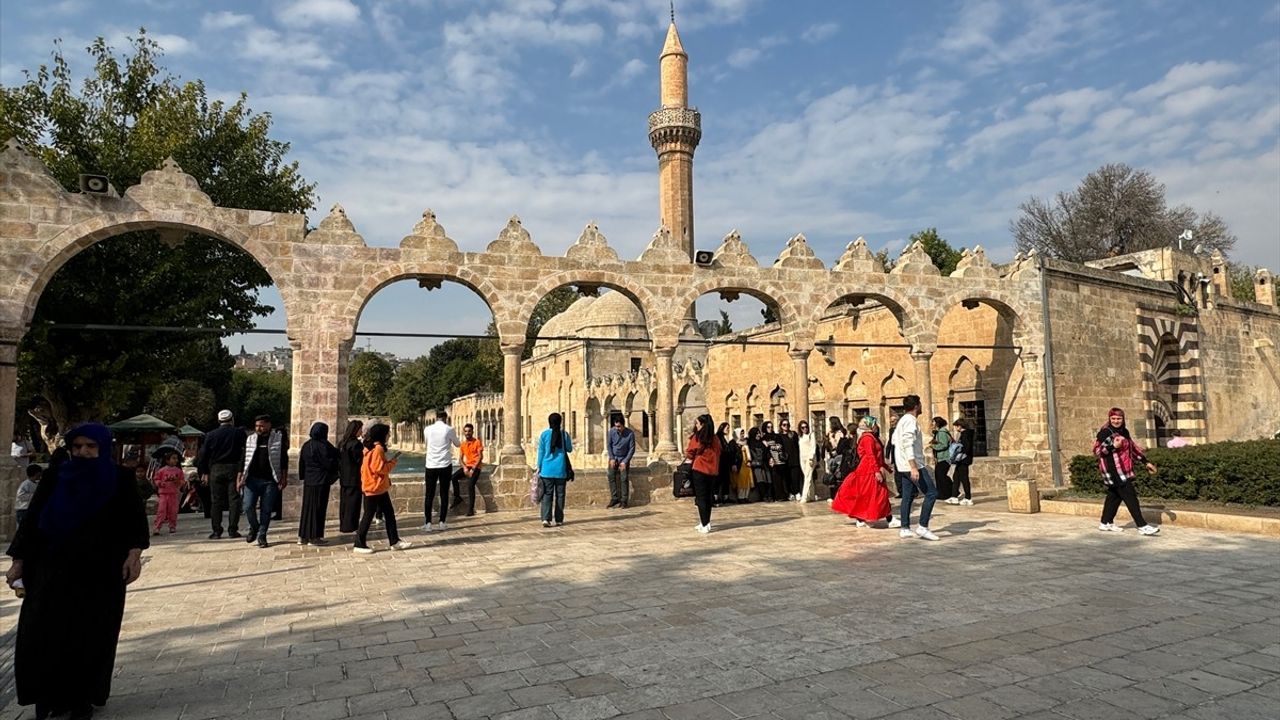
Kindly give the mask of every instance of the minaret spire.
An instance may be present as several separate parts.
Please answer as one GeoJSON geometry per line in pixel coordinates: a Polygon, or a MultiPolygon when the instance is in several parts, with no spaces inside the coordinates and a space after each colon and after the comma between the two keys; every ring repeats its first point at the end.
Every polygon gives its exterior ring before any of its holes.
{"type": "Polygon", "coordinates": [[[670,5],[670,18],[671,24],[675,24],[674,0],[671,0],[670,5]]]}
{"type": "Polygon", "coordinates": [[[649,138],[659,160],[660,223],[669,228],[692,259],[694,244],[693,217],[693,156],[701,137],[701,114],[688,103],[688,56],[684,49],[675,23],[674,2],[670,2],[671,20],[659,59],[660,77],[660,108],[649,116],[649,138]]]}

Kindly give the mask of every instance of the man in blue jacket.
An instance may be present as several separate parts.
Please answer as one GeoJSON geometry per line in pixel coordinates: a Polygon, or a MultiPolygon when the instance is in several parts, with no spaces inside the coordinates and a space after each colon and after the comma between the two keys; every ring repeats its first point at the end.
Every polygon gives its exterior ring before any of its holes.
{"type": "Polygon", "coordinates": [[[625,420],[621,414],[613,415],[612,428],[608,431],[607,448],[611,502],[607,508],[628,508],[629,484],[628,477],[629,467],[635,452],[635,436],[633,431],[626,427],[625,420]]]}

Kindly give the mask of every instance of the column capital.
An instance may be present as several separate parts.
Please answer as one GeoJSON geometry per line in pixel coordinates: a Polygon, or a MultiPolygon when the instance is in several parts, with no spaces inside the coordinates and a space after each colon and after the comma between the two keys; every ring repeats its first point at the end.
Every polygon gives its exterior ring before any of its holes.
{"type": "Polygon", "coordinates": [[[807,361],[811,354],[814,348],[812,344],[802,348],[794,346],[788,350],[788,355],[794,360],[798,361],[802,360],[807,361]]]}
{"type": "Polygon", "coordinates": [[[930,360],[936,351],[936,347],[930,346],[913,346],[909,354],[914,361],[925,361],[930,360]]]}
{"type": "Polygon", "coordinates": [[[518,343],[504,343],[500,344],[500,349],[503,355],[522,355],[525,347],[525,343],[522,342],[518,343]]]}
{"type": "Polygon", "coordinates": [[[653,348],[653,352],[660,358],[669,359],[673,357],[676,349],[676,346],[659,346],[655,345],[653,348]]]}

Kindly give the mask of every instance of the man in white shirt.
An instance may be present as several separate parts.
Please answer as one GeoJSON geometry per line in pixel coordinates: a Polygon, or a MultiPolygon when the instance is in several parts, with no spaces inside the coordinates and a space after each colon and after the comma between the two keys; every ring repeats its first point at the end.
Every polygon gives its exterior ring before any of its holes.
{"type": "Polygon", "coordinates": [[[940,539],[928,527],[933,508],[937,498],[937,488],[928,468],[923,451],[923,440],[917,419],[922,409],[919,395],[908,395],[904,400],[904,413],[898,422],[893,437],[895,473],[901,492],[901,524],[900,537],[905,538],[919,537],[923,539],[935,541],[940,539]],[[919,519],[919,525],[913,533],[910,524],[910,515],[914,497],[918,493],[924,496],[919,519]]]}
{"type": "Polygon", "coordinates": [[[15,461],[19,467],[25,467],[30,463],[31,459],[35,454],[25,437],[20,433],[14,433],[11,448],[11,456],[15,461]]]}
{"type": "Polygon", "coordinates": [[[438,529],[444,531],[447,527],[446,521],[449,504],[449,490],[452,472],[452,448],[460,446],[460,441],[455,431],[448,423],[448,415],[443,411],[437,411],[436,421],[424,429],[425,455],[424,529],[429,532],[433,530],[430,520],[433,501],[438,484],[440,495],[440,509],[438,529]]]}

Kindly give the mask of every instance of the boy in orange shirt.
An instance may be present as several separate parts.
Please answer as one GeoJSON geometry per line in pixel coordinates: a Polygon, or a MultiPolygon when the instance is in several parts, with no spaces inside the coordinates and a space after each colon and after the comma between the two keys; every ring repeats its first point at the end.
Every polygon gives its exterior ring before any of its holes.
{"type": "Polygon", "coordinates": [[[469,423],[463,426],[464,437],[459,448],[460,468],[455,472],[453,479],[455,486],[455,496],[461,502],[461,494],[459,490],[459,480],[469,480],[469,490],[470,503],[466,516],[474,516],[475,512],[476,488],[480,475],[484,450],[483,442],[474,434],[474,426],[469,423]]]}

